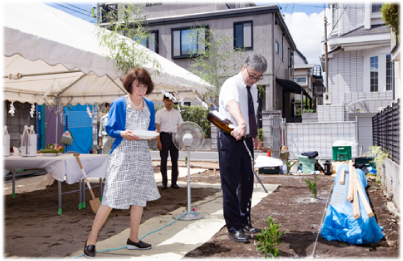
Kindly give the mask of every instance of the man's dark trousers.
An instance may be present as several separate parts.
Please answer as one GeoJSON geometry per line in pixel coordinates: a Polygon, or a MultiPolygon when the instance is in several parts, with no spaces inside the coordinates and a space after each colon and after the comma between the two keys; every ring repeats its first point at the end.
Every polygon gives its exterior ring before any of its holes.
{"type": "Polygon", "coordinates": [[[162,176],[162,184],[167,186],[167,180],[168,182],[167,173],[167,165],[168,153],[170,154],[172,166],[171,174],[171,185],[175,184],[177,183],[178,171],[178,160],[179,152],[172,140],[172,135],[173,134],[162,132],[160,134],[160,139],[162,147],[162,149],[160,152],[160,156],[161,160],[160,169],[162,176]]]}
{"type": "MultiPolygon", "coordinates": [[[[232,136],[219,130],[217,140],[217,144],[219,156],[219,162],[221,183],[223,194],[223,204],[224,216],[228,231],[232,232],[238,230],[242,230],[242,224],[251,224],[250,215],[251,203],[253,188],[254,177],[252,172],[251,159],[246,149],[242,140],[238,141],[232,136]]],[[[252,157],[254,157],[252,137],[246,138],[246,143],[251,153],[252,157]]]]}

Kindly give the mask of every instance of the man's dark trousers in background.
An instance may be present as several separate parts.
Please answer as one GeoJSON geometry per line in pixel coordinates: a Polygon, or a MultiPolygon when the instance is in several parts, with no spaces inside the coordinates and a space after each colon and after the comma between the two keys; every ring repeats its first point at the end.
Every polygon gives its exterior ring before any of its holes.
{"type": "Polygon", "coordinates": [[[162,176],[162,184],[167,186],[167,180],[168,182],[167,173],[167,165],[168,153],[170,154],[172,165],[171,174],[171,185],[175,184],[177,183],[178,173],[178,160],[179,152],[172,140],[172,135],[171,133],[161,132],[160,135],[160,139],[162,147],[162,151],[161,149],[160,154],[161,162],[160,169],[162,176]]]}
{"type": "MultiPolygon", "coordinates": [[[[232,232],[238,230],[242,230],[242,224],[251,224],[250,215],[254,178],[251,163],[251,159],[247,150],[246,149],[242,140],[238,141],[232,136],[219,130],[217,138],[217,145],[219,156],[219,162],[221,183],[223,194],[223,204],[224,216],[228,231],[232,232]]],[[[254,158],[253,143],[252,138],[246,138],[246,143],[251,153],[254,158]]]]}

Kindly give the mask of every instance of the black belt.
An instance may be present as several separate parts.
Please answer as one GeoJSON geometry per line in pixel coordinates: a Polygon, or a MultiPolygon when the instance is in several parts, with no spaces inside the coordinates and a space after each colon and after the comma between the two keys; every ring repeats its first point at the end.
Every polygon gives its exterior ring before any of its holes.
{"type": "Polygon", "coordinates": [[[161,132],[161,134],[167,134],[172,135],[174,133],[172,132],[161,132]]]}

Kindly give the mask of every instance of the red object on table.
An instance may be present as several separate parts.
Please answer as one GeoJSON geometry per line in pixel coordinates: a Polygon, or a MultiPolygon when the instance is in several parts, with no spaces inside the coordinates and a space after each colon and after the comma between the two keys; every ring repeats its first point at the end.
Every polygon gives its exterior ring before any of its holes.
{"type": "Polygon", "coordinates": [[[267,157],[271,157],[271,153],[269,149],[267,152],[267,157]]]}

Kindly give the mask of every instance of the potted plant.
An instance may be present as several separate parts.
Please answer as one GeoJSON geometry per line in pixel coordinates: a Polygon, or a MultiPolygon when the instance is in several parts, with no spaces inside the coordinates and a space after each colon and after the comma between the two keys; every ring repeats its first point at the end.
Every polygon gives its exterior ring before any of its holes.
{"type": "Polygon", "coordinates": [[[261,150],[262,149],[263,141],[263,130],[262,128],[258,128],[257,133],[258,145],[257,150],[261,150]]]}

